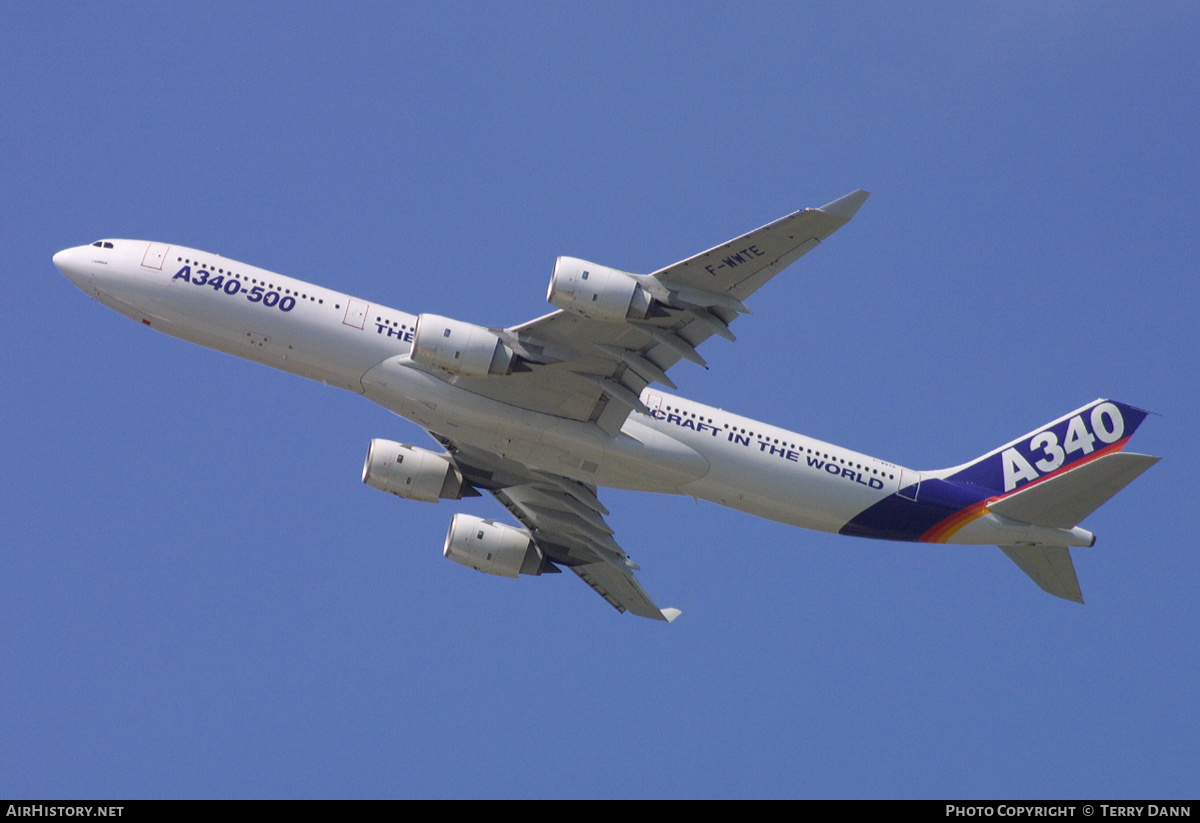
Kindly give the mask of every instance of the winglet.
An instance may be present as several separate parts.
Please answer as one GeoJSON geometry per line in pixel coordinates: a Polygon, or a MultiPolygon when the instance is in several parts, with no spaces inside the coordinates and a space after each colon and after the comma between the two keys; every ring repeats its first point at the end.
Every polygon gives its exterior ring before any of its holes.
{"type": "Polygon", "coordinates": [[[678,617],[681,613],[680,609],[670,608],[660,610],[664,620],[669,623],[678,617]]]}
{"type": "Polygon", "coordinates": [[[832,202],[823,206],[819,210],[827,214],[848,221],[853,217],[861,206],[870,195],[867,191],[859,189],[832,202]]]}

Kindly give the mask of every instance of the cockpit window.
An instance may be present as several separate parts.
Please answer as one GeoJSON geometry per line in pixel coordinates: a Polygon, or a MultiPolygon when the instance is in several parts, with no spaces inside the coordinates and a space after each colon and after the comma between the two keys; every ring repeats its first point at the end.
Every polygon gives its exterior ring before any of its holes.
{"type": "Polygon", "coordinates": [[[103,248],[109,249],[113,248],[113,244],[110,242],[104,242],[103,244],[103,248]]]}
{"type": "Polygon", "coordinates": [[[106,241],[97,241],[91,244],[91,245],[95,247],[110,249],[114,248],[113,243],[106,241]]]}
{"type": "Polygon", "coordinates": [[[95,247],[103,247],[103,245],[101,241],[97,241],[92,244],[91,245],[95,247]]]}

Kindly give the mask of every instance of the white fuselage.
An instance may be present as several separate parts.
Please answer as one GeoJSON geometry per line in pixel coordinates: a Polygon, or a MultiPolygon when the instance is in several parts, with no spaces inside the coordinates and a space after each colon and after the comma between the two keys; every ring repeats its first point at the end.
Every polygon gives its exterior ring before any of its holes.
{"type": "MultiPolygon", "coordinates": [[[[409,357],[416,316],[195,249],[136,241],[114,240],[109,248],[84,245],[55,254],[54,262],[75,284],[104,304],[151,327],[183,339],[358,393],[434,433],[517,460],[532,468],[601,486],[693,496],[772,520],[835,533],[859,513],[920,479],[913,470],[649,388],[640,396],[652,414],[631,413],[617,436],[609,438],[596,425],[531,411],[480,396],[456,385],[456,378],[416,364],[409,357]]],[[[1013,525],[988,514],[954,534],[953,543],[1004,543],[1033,533],[1045,541],[1045,528],[1013,525]]],[[[1063,534],[1054,542],[1085,546],[1088,538],[1063,534]]]]}

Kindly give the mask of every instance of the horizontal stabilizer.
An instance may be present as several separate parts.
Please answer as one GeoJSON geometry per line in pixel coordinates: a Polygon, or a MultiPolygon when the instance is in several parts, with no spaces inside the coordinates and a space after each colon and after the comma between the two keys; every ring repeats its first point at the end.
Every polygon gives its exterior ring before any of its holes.
{"type": "Polygon", "coordinates": [[[1000,546],[999,548],[1026,574],[1043,590],[1053,595],[1082,604],[1084,602],[1069,549],[1064,547],[1020,546],[1000,546]]]}
{"type": "Polygon", "coordinates": [[[1010,519],[1030,524],[1054,528],[1071,529],[1161,458],[1141,454],[1118,452],[1109,454],[1058,475],[1048,478],[988,504],[989,510],[1010,519]]]}

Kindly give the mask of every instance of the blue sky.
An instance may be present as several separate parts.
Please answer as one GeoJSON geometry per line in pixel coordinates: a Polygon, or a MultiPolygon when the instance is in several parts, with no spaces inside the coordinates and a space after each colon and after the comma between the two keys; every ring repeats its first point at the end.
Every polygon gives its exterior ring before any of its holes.
{"type": "Polygon", "coordinates": [[[1197,8],[1191,4],[761,4],[213,4],[7,5],[0,12],[0,232],[7,250],[8,318],[0,327],[4,566],[0,594],[0,795],[53,797],[467,796],[1195,797],[1200,743],[1197,551],[1189,518],[1197,490],[1197,8]],[[1086,522],[1100,542],[1075,554],[1086,607],[1045,596],[995,549],[882,543],[807,532],[687,499],[605,492],[612,523],[654,598],[685,613],[670,627],[617,614],[571,575],[513,581],[472,573],[439,556],[452,513],[506,516],[491,498],[431,505],[392,499],[359,483],[361,460],[373,436],[428,445],[420,429],[359,398],[151,332],[88,299],[51,266],[54,251],[103,237],[139,237],[199,247],[399,308],[506,326],[540,315],[553,259],[563,254],[648,272],[807,205],[819,205],[861,186],[874,194],[852,223],[757,295],[733,345],[715,338],[704,351],[711,368],[677,367],[681,394],[920,469],[960,463],[1103,395],[1152,410],[1133,447],[1165,459],[1086,522]]]}

